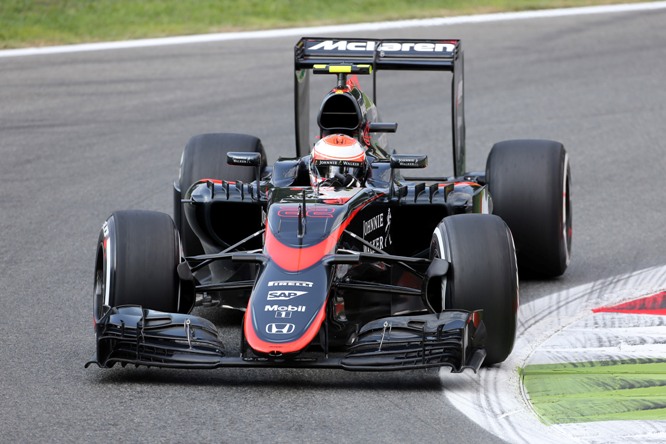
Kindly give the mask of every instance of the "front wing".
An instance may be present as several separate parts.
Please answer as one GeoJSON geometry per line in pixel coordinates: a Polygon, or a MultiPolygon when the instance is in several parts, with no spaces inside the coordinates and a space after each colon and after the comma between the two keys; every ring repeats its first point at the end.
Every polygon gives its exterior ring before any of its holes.
{"type": "Polygon", "coordinates": [[[255,367],[332,368],[356,371],[394,371],[446,366],[456,373],[471,368],[475,373],[483,363],[486,353],[482,346],[485,333],[479,312],[449,310],[436,314],[387,317],[370,322],[361,328],[356,341],[342,353],[332,354],[321,352],[317,354],[306,353],[292,357],[241,356],[228,356],[215,326],[209,321],[198,316],[155,311],[136,306],[119,306],[111,309],[95,326],[97,347],[96,355],[86,366],[93,364],[109,369],[116,364],[126,365],[202,369],[225,367],[255,367]]]}

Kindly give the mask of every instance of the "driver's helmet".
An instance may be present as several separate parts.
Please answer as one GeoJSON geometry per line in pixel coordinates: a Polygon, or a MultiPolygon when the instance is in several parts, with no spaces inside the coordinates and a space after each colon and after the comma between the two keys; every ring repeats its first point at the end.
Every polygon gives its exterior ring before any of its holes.
{"type": "Polygon", "coordinates": [[[343,186],[347,187],[364,185],[367,168],[365,149],[355,138],[342,134],[334,134],[323,137],[315,144],[311,153],[310,170],[311,182],[313,186],[320,185],[343,186]]]}

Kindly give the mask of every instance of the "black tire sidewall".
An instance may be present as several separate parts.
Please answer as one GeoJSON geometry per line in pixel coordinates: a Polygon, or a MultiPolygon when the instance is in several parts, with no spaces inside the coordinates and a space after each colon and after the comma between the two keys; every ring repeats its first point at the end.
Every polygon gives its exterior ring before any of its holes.
{"type": "MultiPolygon", "coordinates": [[[[101,242],[97,253],[102,255],[104,287],[109,289],[109,305],[113,307],[123,305],[139,305],[144,308],[167,312],[177,312],[179,308],[180,284],[177,269],[181,257],[179,236],[174,223],[169,215],[152,211],[130,210],[114,212],[109,218],[100,236],[101,242]]],[[[97,267],[101,264],[98,256],[97,267]]],[[[95,308],[96,317],[99,308],[95,308]]]]}
{"type": "MultiPolygon", "coordinates": [[[[470,311],[482,309],[484,323],[487,331],[486,344],[487,357],[484,365],[490,365],[504,361],[511,351],[515,340],[518,303],[518,281],[515,251],[511,234],[506,224],[497,216],[482,214],[466,214],[447,217],[438,226],[441,242],[437,249],[436,255],[443,254],[450,264],[449,273],[442,283],[444,309],[458,309],[470,311]]],[[[435,235],[432,244],[438,243],[435,235]]]]}
{"type": "Polygon", "coordinates": [[[571,207],[569,197],[569,187],[570,173],[567,153],[561,143],[547,140],[516,140],[497,143],[493,147],[487,159],[486,178],[493,204],[493,214],[500,216],[510,228],[514,238],[520,268],[548,277],[554,277],[562,275],[569,264],[571,245],[570,229],[571,219],[571,207]]]}

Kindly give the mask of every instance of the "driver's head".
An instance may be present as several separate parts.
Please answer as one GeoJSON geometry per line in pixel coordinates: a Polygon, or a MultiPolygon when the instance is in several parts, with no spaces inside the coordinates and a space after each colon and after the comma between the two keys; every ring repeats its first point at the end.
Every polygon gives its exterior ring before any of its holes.
{"type": "Polygon", "coordinates": [[[360,186],[364,184],[367,167],[365,150],[357,140],[344,134],[334,134],[323,137],[314,145],[311,155],[310,170],[311,182],[313,186],[323,184],[343,186],[360,186]]]}

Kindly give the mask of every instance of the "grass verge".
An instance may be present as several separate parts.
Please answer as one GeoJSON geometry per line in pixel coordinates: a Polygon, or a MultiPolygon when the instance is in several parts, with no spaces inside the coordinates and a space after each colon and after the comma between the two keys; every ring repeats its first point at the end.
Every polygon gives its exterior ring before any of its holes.
{"type": "Polygon", "coordinates": [[[475,1],[453,0],[393,0],[389,2],[381,0],[277,0],[33,0],[0,0],[0,45],[1,49],[171,36],[231,31],[363,22],[449,16],[506,11],[528,10],[630,2],[632,0],[495,0],[475,1]]]}

